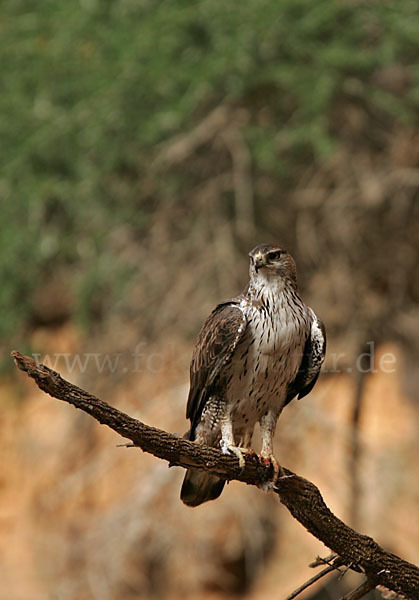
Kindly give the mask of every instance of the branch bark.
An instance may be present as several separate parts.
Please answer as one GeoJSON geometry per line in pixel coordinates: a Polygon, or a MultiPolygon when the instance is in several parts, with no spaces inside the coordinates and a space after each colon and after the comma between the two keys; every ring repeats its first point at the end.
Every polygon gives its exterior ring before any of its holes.
{"type": "MultiPolygon", "coordinates": [[[[39,388],[53,397],[66,402],[84,411],[102,424],[106,425],[144,451],[169,462],[170,465],[204,470],[229,480],[235,480],[262,487],[270,481],[273,475],[272,467],[263,466],[256,455],[245,456],[245,466],[241,471],[237,458],[232,455],[225,455],[218,449],[193,443],[161,430],[148,426],[111,406],[78,387],[66,381],[55,371],[17,352],[11,352],[17,367],[33,379],[39,388]]],[[[332,513],[325,503],[318,488],[311,482],[283,467],[284,476],[278,479],[272,489],[278,495],[281,502],[298,521],[313,535],[339,556],[347,567],[363,571],[369,579],[412,600],[419,600],[419,568],[394,554],[386,551],[370,537],[356,532],[332,513]]]]}

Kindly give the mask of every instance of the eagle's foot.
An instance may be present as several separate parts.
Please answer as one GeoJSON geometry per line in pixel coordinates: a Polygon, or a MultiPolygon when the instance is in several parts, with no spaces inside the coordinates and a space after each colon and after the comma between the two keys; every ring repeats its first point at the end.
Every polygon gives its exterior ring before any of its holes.
{"type": "Polygon", "coordinates": [[[263,453],[259,456],[259,460],[262,465],[266,467],[272,467],[273,471],[273,477],[269,480],[262,483],[257,486],[265,492],[274,491],[278,477],[282,476],[284,474],[282,468],[272,453],[268,454],[263,453]]]}
{"type": "Polygon", "coordinates": [[[273,470],[273,477],[271,483],[274,485],[280,475],[280,477],[286,476],[281,466],[276,459],[272,453],[266,455],[262,453],[259,458],[261,463],[265,466],[268,467],[272,466],[273,470]]]}
{"type": "Polygon", "coordinates": [[[220,442],[221,449],[223,454],[234,454],[238,458],[239,462],[240,469],[243,470],[245,466],[245,462],[244,455],[248,453],[248,451],[246,448],[242,448],[232,445],[228,445],[223,439],[220,442]]]}

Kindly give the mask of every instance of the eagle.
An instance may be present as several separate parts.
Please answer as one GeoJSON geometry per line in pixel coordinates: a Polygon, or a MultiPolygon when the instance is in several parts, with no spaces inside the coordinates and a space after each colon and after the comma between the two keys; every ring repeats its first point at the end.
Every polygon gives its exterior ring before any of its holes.
{"type": "MultiPolygon", "coordinates": [[[[244,466],[243,453],[249,452],[255,424],[259,423],[262,443],[260,455],[262,461],[272,464],[277,477],[279,468],[273,454],[273,439],[277,421],[282,410],[294,397],[302,398],[311,391],[317,380],[325,357],[326,337],[324,325],[311,308],[305,304],[298,293],[295,260],[282,246],[271,244],[260,244],[250,252],[249,282],[242,294],[217,305],[203,325],[194,349],[190,369],[190,385],[186,415],[190,422],[190,428],[185,437],[195,442],[221,448],[224,453],[235,453],[244,466]]],[[[226,481],[208,473],[190,469],[186,472],[181,491],[181,499],[187,506],[196,506],[219,497],[226,481]]]]}

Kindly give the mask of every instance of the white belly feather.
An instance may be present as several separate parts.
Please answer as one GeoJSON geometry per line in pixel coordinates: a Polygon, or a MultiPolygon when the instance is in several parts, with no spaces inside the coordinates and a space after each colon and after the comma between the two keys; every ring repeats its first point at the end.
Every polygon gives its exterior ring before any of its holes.
{"type": "Polygon", "coordinates": [[[262,307],[248,306],[246,308],[247,324],[246,333],[237,348],[230,364],[226,398],[236,432],[253,430],[255,423],[269,411],[279,414],[286,399],[288,385],[294,380],[301,363],[307,329],[308,318],[305,313],[291,315],[282,305],[269,313],[262,307]]]}

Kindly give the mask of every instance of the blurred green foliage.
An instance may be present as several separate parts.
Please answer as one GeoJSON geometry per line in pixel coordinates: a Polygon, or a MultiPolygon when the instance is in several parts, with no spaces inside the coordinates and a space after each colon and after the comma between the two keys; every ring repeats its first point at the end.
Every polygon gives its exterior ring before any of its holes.
{"type": "Polygon", "coordinates": [[[140,241],[146,235],[150,214],[168,201],[182,202],[182,190],[188,181],[182,172],[157,177],[151,199],[146,184],[151,160],[160,143],[192,128],[220,103],[247,108],[253,117],[244,127],[254,170],[293,184],[302,164],[325,159],[336,146],[346,142],[337,107],[347,103],[362,107],[370,122],[410,124],[417,120],[419,96],[419,57],[418,4],[413,0],[358,2],[323,0],[245,0],[241,2],[120,0],[42,1],[4,0],[1,9],[0,36],[1,71],[0,118],[0,196],[1,208],[0,241],[0,334],[8,336],[21,330],[31,319],[33,298],[38,286],[58,269],[63,269],[75,296],[79,318],[87,324],[92,314],[92,301],[99,290],[110,304],[134,271],[108,240],[115,230],[128,224],[140,241]],[[383,68],[401,68],[409,84],[400,94],[380,84],[376,76],[383,68]]]}

